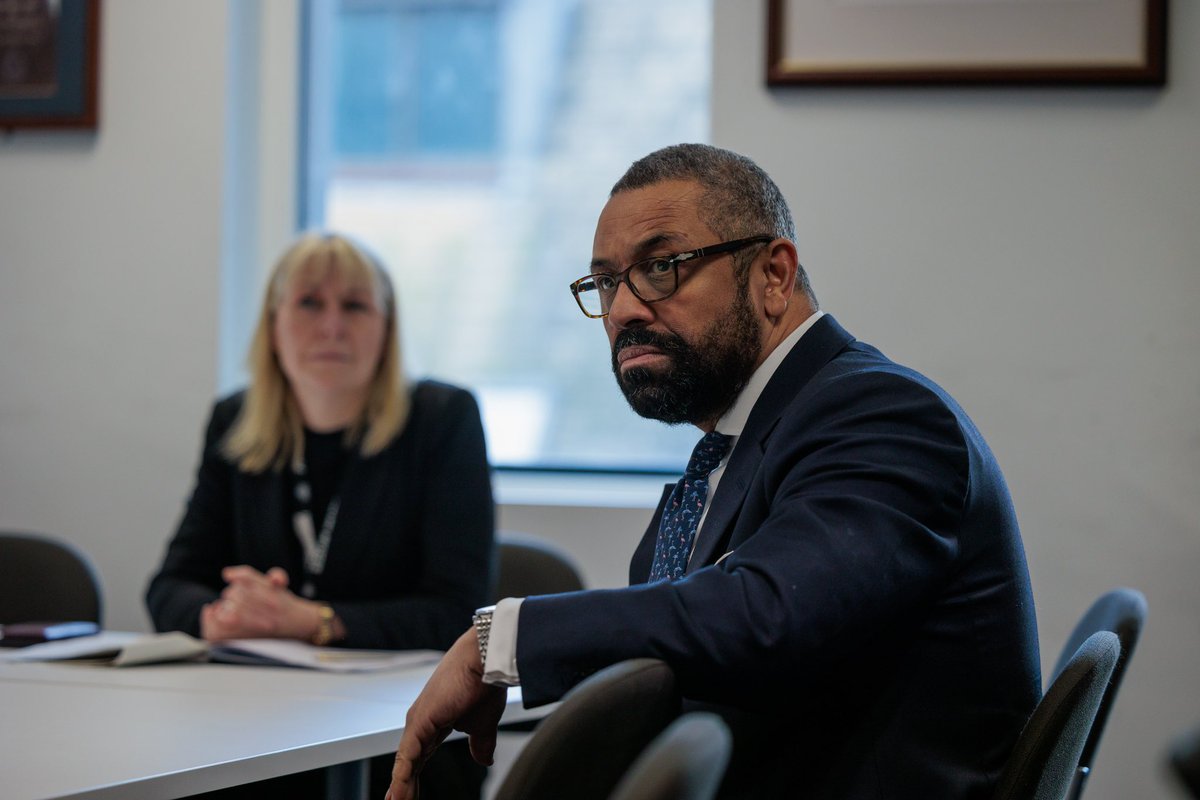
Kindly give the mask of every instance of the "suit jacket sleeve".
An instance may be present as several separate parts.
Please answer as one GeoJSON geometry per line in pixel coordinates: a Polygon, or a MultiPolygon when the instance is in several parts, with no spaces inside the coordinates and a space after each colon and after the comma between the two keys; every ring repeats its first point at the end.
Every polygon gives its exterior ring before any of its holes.
{"type": "Polygon", "coordinates": [[[240,409],[240,395],[218,402],[212,410],[206,429],[195,485],[175,535],[169,544],[161,569],[151,580],[146,595],[147,608],[157,631],[181,630],[195,636],[200,636],[200,610],[203,605],[216,599],[224,585],[221,575],[222,567],[237,563],[233,543],[234,517],[232,495],[233,466],[219,453],[221,441],[240,409]]]}
{"type": "Polygon", "coordinates": [[[740,441],[737,447],[761,448],[761,461],[744,487],[729,486],[731,475],[724,476],[714,503],[741,492],[741,508],[729,538],[730,558],[688,574],[684,579],[612,590],[527,599],[521,608],[517,652],[523,695],[529,705],[553,701],[581,679],[606,665],[634,657],[661,657],[675,668],[685,693],[692,698],[756,708],[793,693],[797,684],[854,660],[860,649],[921,604],[929,602],[953,566],[960,544],[956,535],[969,483],[968,449],[955,415],[936,393],[906,376],[886,371],[827,370],[807,385],[762,441],[740,441]]]}

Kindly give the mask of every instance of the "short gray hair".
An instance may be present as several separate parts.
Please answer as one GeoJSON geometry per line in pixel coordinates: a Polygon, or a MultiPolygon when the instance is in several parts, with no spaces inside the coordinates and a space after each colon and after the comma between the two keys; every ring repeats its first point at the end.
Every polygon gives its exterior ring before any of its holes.
{"type": "Polygon", "coordinates": [[[613,188],[611,194],[643,188],[668,180],[685,180],[698,182],[704,189],[706,196],[701,216],[705,223],[722,237],[739,237],[765,233],[795,241],[794,223],[789,209],[778,187],[765,171],[746,156],[706,144],[678,144],[658,150],[634,162],[613,188]]]}
{"type": "MultiPolygon", "coordinates": [[[[699,211],[701,219],[715,232],[726,239],[768,234],[795,242],[796,236],[792,214],[778,186],[762,168],[749,158],[731,151],[705,144],[685,143],[662,148],[634,162],[612,188],[610,196],[672,180],[695,181],[704,189],[704,201],[699,211]]],[[[801,265],[797,270],[801,290],[816,302],[806,272],[801,265]]]]}

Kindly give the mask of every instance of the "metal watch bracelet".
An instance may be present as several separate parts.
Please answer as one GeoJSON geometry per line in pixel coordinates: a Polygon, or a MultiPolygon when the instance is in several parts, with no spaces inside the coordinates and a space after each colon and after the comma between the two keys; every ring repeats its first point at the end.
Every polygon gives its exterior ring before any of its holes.
{"type": "Polygon", "coordinates": [[[495,606],[493,605],[477,609],[473,617],[473,624],[476,632],[481,663],[486,669],[486,660],[492,620],[495,606]]]}

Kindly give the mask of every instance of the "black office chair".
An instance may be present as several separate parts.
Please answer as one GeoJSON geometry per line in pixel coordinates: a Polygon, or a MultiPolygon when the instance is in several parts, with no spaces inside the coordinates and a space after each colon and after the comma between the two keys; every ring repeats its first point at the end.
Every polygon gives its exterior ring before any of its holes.
{"type": "Polygon", "coordinates": [[[995,800],[1063,800],[1067,795],[1110,679],[1120,656],[1120,641],[1115,633],[1101,631],[1091,635],[1080,647],[1058,675],[1042,698],[1019,736],[1012,754],[1002,773],[994,796],[995,800]]]}
{"type": "Polygon", "coordinates": [[[581,682],[565,696],[560,705],[543,720],[513,763],[494,796],[495,800],[606,800],[639,754],[679,714],[680,699],[673,671],[663,662],[653,659],[634,659],[607,667],[581,682]]]}
{"type": "Polygon", "coordinates": [[[102,595],[98,575],[89,558],[79,549],[63,540],[39,534],[4,532],[0,534],[0,624],[25,622],[90,621],[100,624],[102,620],[102,595]]]}
{"type": "Polygon", "coordinates": [[[1053,674],[1056,678],[1063,670],[1080,645],[1092,634],[1098,631],[1110,631],[1118,636],[1121,648],[1120,656],[1103,697],[1089,736],[1084,748],[1068,796],[1069,800],[1079,800],[1091,771],[1100,739],[1117,693],[1145,622],[1148,609],[1145,598],[1139,591],[1129,588],[1116,588],[1099,597],[1076,625],[1061,652],[1053,674]]]}
{"type": "Polygon", "coordinates": [[[654,740],[634,763],[611,795],[610,800],[710,800],[715,796],[725,772],[732,751],[732,735],[722,717],[706,712],[691,712],[679,718],[654,740]]]}
{"type": "Polygon", "coordinates": [[[530,534],[503,530],[497,532],[497,580],[493,596],[494,600],[506,598],[559,593],[584,589],[584,582],[571,557],[563,550],[543,539],[530,534]]]}
{"type": "Polygon", "coordinates": [[[1180,784],[1188,791],[1190,797],[1200,800],[1200,726],[1175,739],[1171,745],[1168,754],[1168,765],[1180,784]]]}

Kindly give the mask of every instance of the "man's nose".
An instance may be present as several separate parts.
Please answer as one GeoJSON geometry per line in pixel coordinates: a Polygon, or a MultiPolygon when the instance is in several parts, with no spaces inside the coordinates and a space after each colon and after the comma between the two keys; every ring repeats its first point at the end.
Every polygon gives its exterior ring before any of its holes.
{"type": "Polygon", "coordinates": [[[635,295],[627,282],[622,281],[618,286],[611,302],[607,319],[610,325],[618,329],[622,329],[649,324],[653,318],[653,313],[649,305],[635,295]]]}

